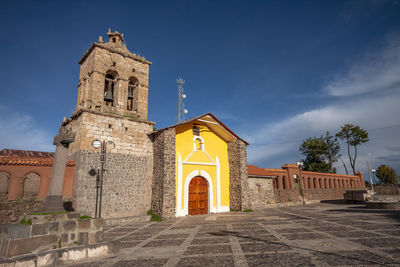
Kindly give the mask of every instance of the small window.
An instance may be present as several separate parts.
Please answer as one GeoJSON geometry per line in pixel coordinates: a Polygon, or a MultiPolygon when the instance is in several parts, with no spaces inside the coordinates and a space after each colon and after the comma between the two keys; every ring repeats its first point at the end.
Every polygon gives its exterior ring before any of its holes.
{"type": "Polygon", "coordinates": [[[200,136],[200,126],[195,124],[193,126],[193,135],[196,136],[200,136]]]}
{"type": "Polygon", "coordinates": [[[108,106],[112,107],[114,103],[114,91],[115,81],[113,75],[109,74],[107,74],[105,78],[104,96],[104,100],[107,107],[108,106]]]}
{"type": "Polygon", "coordinates": [[[116,43],[116,38],[112,38],[112,42],[115,43],[116,43]]]}
{"type": "Polygon", "coordinates": [[[131,111],[133,110],[134,98],[135,93],[138,86],[138,81],[134,78],[130,78],[128,86],[127,104],[127,110],[131,111]]]}

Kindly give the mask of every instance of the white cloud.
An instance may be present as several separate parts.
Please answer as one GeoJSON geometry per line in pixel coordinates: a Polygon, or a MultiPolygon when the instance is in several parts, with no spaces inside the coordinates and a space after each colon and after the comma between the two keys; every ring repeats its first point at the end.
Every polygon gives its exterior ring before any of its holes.
{"type": "Polygon", "coordinates": [[[0,113],[3,114],[0,118],[0,149],[8,148],[13,149],[31,150],[44,151],[54,151],[54,147],[52,144],[52,136],[48,133],[42,129],[38,128],[35,122],[31,116],[24,114],[16,113],[3,106],[0,106],[0,113]],[[8,116],[4,116],[5,113],[8,116]]]}
{"type": "Polygon", "coordinates": [[[379,52],[371,53],[357,63],[353,65],[346,74],[339,75],[325,86],[324,91],[333,96],[348,96],[361,94],[369,92],[382,90],[400,85],[400,38],[391,35],[388,39],[386,47],[379,52]]]}
{"type": "MultiPolygon", "coordinates": [[[[376,167],[380,164],[390,164],[400,173],[400,141],[399,137],[400,127],[388,127],[400,124],[400,39],[392,36],[388,46],[373,56],[369,55],[359,62],[355,63],[348,73],[333,80],[324,90],[335,96],[343,96],[339,99],[335,99],[324,107],[311,110],[297,114],[282,121],[272,124],[264,123],[265,126],[248,136],[243,136],[252,144],[248,151],[248,159],[250,163],[258,164],[262,167],[279,167],[287,162],[294,162],[301,158],[298,148],[302,141],[308,137],[323,135],[327,130],[333,134],[337,132],[343,124],[348,123],[356,124],[365,129],[382,129],[369,131],[370,141],[360,146],[356,168],[367,172],[366,162],[370,161],[371,167],[376,167]]],[[[343,144],[342,150],[343,158],[347,161],[346,148],[343,144]]],[[[344,170],[340,161],[336,166],[340,172],[344,170]]]]}
{"type": "MultiPolygon", "coordinates": [[[[297,160],[301,158],[298,148],[302,140],[311,136],[319,136],[328,130],[333,134],[338,131],[343,124],[348,123],[354,123],[365,129],[376,129],[396,125],[400,125],[400,119],[397,114],[400,114],[400,104],[399,106],[400,93],[399,92],[389,96],[385,96],[378,98],[369,98],[361,99],[356,103],[349,101],[339,105],[333,105],[299,114],[280,122],[268,125],[260,130],[255,134],[248,137],[252,142],[248,152],[248,159],[250,163],[256,163],[263,167],[279,167],[285,163],[297,160]]],[[[370,131],[370,142],[362,145],[357,162],[361,170],[368,159],[371,162],[380,162],[385,163],[380,158],[387,157],[395,159],[396,155],[400,155],[400,142],[398,133],[400,128],[392,128],[370,131]],[[367,153],[371,153],[370,157],[367,153]],[[395,147],[399,149],[392,149],[395,147]]],[[[343,145],[342,153],[346,159],[346,151],[343,145]]],[[[397,164],[396,168],[400,168],[400,163],[393,162],[392,165],[397,164]]],[[[342,170],[341,164],[337,164],[338,169],[342,170]]]]}

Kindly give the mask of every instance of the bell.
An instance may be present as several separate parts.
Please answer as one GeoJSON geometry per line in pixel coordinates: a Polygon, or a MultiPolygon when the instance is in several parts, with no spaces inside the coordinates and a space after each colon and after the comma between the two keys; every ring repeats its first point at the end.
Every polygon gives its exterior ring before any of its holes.
{"type": "Polygon", "coordinates": [[[133,95],[132,91],[128,91],[128,99],[133,99],[133,95]]]}
{"type": "Polygon", "coordinates": [[[113,101],[113,96],[111,91],[109,90],[107,91],[106,92],[104,99],[106,101],[113,101]]]}

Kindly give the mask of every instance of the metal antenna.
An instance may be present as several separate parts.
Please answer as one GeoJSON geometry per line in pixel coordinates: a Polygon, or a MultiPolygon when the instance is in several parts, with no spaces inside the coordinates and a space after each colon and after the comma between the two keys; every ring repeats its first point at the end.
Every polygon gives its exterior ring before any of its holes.
{"type": "Polygon", "coordinates": [[[184,119],[184,115],[188,113],[188,110],[184,108],[184,104],[183,99],[187,98],[186,97],[186,96],[183,92],[183,87],[182,87],[185,82],[182,78],[178,78],[177,80],[178,88],[178,96],[177,107],[177,111],[178,123],[182,122],[184,119]]]}

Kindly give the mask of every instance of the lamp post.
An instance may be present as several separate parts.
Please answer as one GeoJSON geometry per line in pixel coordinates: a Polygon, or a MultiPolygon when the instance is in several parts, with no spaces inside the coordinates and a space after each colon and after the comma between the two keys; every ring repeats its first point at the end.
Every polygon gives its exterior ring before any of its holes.
{"type": "Polygon", "coordinates": [[[371,184],[372,194],[374,195],[375,194],[374,191],[373,182],[375,181],[375,177],[376,169],[371,169],[371,171],[373,175],[373,179],[370,180],[371,184]]]}
{"type": "Polygon", "coordinates": [[[299,180],[300,193],[302,197],[303,207],[305,204],[305,202],[303,189],[302,172],[303,165],[304,165],[302,161],[300,161],[296,163],[299,169],[299,178],[300,182],[299,180]]]}
{"type": "Polygon", "coordinates": [[[99,173],[98,171],[99,178],[96,182],[96,186],[97,190],[96,195],[96,208],[95,212],[96,212],[95,216],[97,219],[97,217],[101,218],[102,202],[103,181],[104,171],[105,171],[106,157],[106,150],[107,144],[112,144],[115,148],[115,144],[111,141],[101,141],[97,139],[96,139],[92,142],[92,146],[96,149],[101,149],[100,159],[101,167],[99,173]],[[97,200],[98,188],[100,187],[100,193],[99,200],[98,202],[97,200]],[[99,180],[100,181],[100,185],[99,187],[99,180]]]}

